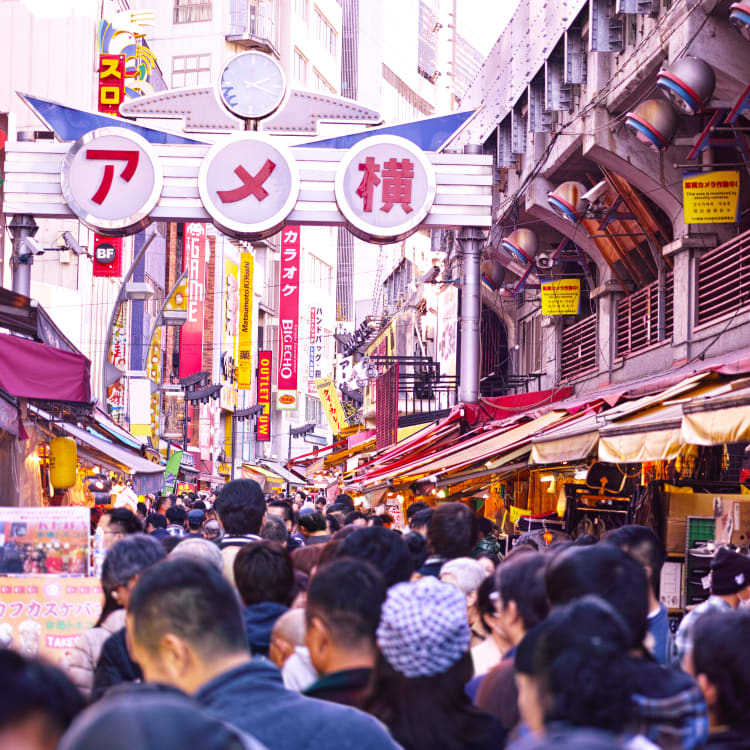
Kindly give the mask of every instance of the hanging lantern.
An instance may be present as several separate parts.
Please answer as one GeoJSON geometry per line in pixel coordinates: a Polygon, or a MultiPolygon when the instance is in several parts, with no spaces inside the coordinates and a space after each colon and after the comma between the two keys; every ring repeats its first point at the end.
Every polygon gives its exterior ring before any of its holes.
{"type": "Polygon", "coordinates": [[[747,40],[750,41],[750,3],[746,2],[737,2],[730,5],[729,21],[733,28],[747,40]]]}
{"type": "Polygon", "coordinates": [[[692,57],[684,57],[677,60],[664,70],[660,71],[657,80],[657,84],[678,110],[690,116],[702,112],[713,93],[716,81],[713,69],[705,61],[692,57]]]}
{"type": "Polygon", "coordinates": [[[505,274],[505,268],[498,260],[491,258],[486,258],[481,265],[481,273],[482,283],[491,290],[496,291],[500,286],[504,280],[505,274]]]}
{"type": "Polygon", "coordinates": [[[626,113],[625,125],[629,132],[639,140],[653,150],[661,151],[667,148],[677,128],[677,117],[670,103],[664,100],[656,99],[651,99],[641,103],[633,112],[626,113]]]}
{"type": "Polygon", "coordinates": [[[538,242],[536,234],[530,229],[521,228],[516,230],[502,240],[502,247],[518,260],[524,264],[532,262],[538,251],[538,242]]]}
{"type": "Polygon", "coordinates": [[[49,447],[50,484],[57,489],[65,489],[74,485],[76,480],[77,450],[76,442],[72,438],[62,437],[50,439],[49,447]]]}
{"type": "Polygon", "coordinates": [[[582,215],[586,208],[586,204],[581,200],[587,191],[586,187],[581,183],[576,181],[568,181],[561,184],[554,190],[549,192],[547,195],[548,204],[560,217],[573,224],[578,224],[584,219],[582,215]]]}

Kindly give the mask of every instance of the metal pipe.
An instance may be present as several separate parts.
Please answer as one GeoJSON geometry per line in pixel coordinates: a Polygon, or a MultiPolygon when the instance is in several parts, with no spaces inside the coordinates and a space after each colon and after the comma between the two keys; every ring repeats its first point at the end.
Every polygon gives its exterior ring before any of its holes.
{"type": "Polygon", "coordinates": [[[33,253],[29,251],[24,252],[24,240],[34,236],[39,229],[32,215],[14,215],[8,226],[12,239],[12,255],[11,259],[12,279],[12,291],[30,298],[31,268],[33,261],[33,253]]]}
{"type": "Polygon", "coordinates": [[[462,250],[463,263],[461,284],[460,357],[460,375],[459,398],[462,403],[477,403],[479,399],[480,353],[480,303],[481,285],[480,262],[481,250],[485,237],[480,228],[466,227],[461,230],[458,240],[462,250]]]}

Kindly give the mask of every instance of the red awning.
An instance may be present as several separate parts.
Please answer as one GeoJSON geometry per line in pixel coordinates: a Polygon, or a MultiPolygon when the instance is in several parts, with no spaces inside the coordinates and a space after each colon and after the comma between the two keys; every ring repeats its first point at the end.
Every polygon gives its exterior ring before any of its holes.
{"type": "Polygon", "coordinates": [[[17,397],[48,401],[62,401],[86,403],[91,402],[90,377],[90,361],[81,354],[62,350],[55,347],[6,334],[0,334],[0,387],[9,394],[17,397]]]}

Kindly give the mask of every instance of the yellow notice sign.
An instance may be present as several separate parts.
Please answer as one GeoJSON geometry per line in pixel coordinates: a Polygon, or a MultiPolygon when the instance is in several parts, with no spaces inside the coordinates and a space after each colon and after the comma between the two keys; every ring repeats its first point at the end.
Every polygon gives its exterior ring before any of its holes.
{"type": "Polygon", "coordinates": [[[683,194],[684,220],[686,224],[699,223],[735,223],[737,219],[739,202],[740,180],[739,170],[724,170],[690,175],[683,177],[683,194]]]}
{"type": "Polygon", "coordinates": [[[344,411],[335,385],[331,377],[316,379],[315,384],[320,400],[323,405],[325,412],[334,435],[339,435],[347,427],[347,423],[344,411]]]}
{"type": "Polygon", "coordinates": [[[562,279],[551,281],[542,281],[541,288],[541,308],[542,315],[577,315],[579,311],[580,297],[580,279],[574,278],[572,279],[562,279]]]}

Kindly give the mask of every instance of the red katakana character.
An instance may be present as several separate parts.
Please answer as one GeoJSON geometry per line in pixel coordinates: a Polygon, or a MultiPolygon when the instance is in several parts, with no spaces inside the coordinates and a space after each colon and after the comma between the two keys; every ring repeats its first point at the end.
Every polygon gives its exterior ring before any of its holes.
{"type": "Polygon", "coordinates": [[[381,183],[381,179],[377,174],[380,170],[380,165],[376,163],[374,157],[366,157],[365,162],[359,164],[359,170],[365,173],[360,184],[356,190],[356,194],[362,198],[364,203],[363,208],[364,212],[372,212],[373,208],[373,192],[375,187],[381,183]]]}
{"type": "Polygon", "coordinates": [[[27,606],[26,612],[28,617],[35,619],[39,617],[42,611],[42,607],[40,603],[34,600],[32,600],[27,606]]]}
{"type": "Polygon", "coordinates": [[[10,617],[14,618],[19,617],[22,613],[24,604],[20,602],[16,602],[9,605],[9,611],[10,617]]]}
{"type": "Polygon", "coordinates": [[[382,193],[383,205],[380,211],[389,212],[394,204],[400,204],[405,213],[409,213],[413,210],[410,204],[412,192],[412,182],[414,175],[413,161],[406,159],[400,160],[392,158],[385,162],[383,172],[383,184],[382,193]]]}
{"type": "Polygon", "coordinates": [[[43,610],[43,617],[48,618],[52,617],[56,619],[59,615],[57,609],[57,604],[54,602],[45,602],[43,610]]]}
{"type": "Polygon", "coordinates": [[[217,194],[223,203],[230,203],[237,202],[253,194],[259,202],[265,199],[269,195],[268,191],[263,188],[263,184],[268,178],[274,170],[277,165],[268,158],[265,163],[255,176],[252,175],[241,165],[234,169],[234,173],[239,177],[243,184],[239,187],[231,190],[221,191],[217,191],[217,194]]]}
{"type": "MultiPolygon", "coordinates": [[[[126,165],[119,177],[128,183],[135,174],[139,160],[139,151],[104,149],[87,149],[86,154],[86,159],[91,160],[120,161],[125,161],[126,165]]],[[[114,173],[114,165],[106,164],[101,184],[92,198],[93,202],[101,205],[108,195],[112,185],[114,173]]]]}

